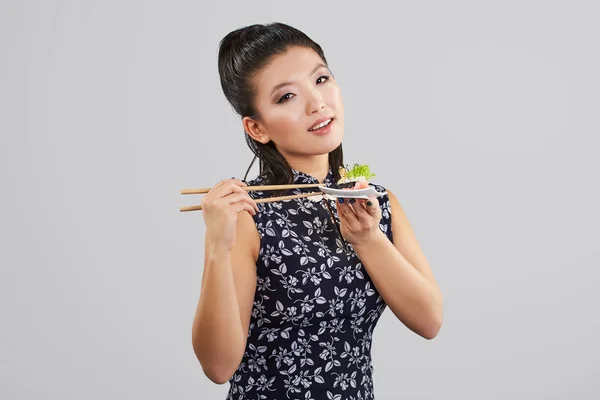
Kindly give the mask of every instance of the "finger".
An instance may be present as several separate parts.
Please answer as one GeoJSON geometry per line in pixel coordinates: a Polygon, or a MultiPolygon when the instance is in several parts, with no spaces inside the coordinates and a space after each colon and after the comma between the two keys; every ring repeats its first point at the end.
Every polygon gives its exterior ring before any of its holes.
{"type": "Polygon", "coordinates": [[[225,206],[244,201],[245,198],[244,193],[234,192],[217,200],[215,203],[218,204],[223,205],[225,206]]]}
{"type": "Polygon", "coordinates": [[[258,209],[255,202],[245,193],[234,193],[236,194],[231,194],[218,200],[214,203],[217,207],[221,207],[227,210],[231,213],[237,213],[243,210],[247,210],[249,212],[254,215],[258,212],[258,209]]]}
{"type": "Polygon", "coordinates": [[[244,202],[248,204],[254,208],[255,203],[253,199],[250,198],[246,192],[235,192],[217,200],[215,203],[216,204],[225,206],[230,205],[235,203],[244,202]]]}
{"type": "Polygon", "coordinates": [[[350,198],[344,203],[346,203],[349,210],[352,211],[352,212],[358,219],[359,215],[358,213],[360,204],[359,203],[360,199],[350,198]]]}
{"type": "Polygon", "coordinates": [[[226,211],[225,211],[227,215],[235,215],[240,213],[241,212],[246,211],[250,214],[252,215],[256,215],[256,213],[253,207],[251,207],[248,203],[242,202],[238,202],[226,206],[226,211]]]}
{"type": "Polygon", "coordinates": [[[244,201],[250,205],[258,214],[259,210],[256,200],[251,197],[248,191],[245,190],[241,187],[234,187],[234,193],[239,193],[242,195],[243,199],[242,201],[244,201]]]}
{"type": "Polygon", "coordinates": [[[240,187],[248,186],[240,180],[233,178],[220,181],[210,190],[208,194],[217,194],[219,198],[227,194],[232,192],[232,188],[236,187],[240,187]]]}
{"type": "Polygon", "coordinates": [[[246,192],[242,187],[246,185],[243,182],[234,180],[227,180],[222,182],[213,188],[209,192],[207,195],[215,198],[219,198],[224,197],[232,193],[237,192],[246,192]]]}
{"type": "Polygon", "coordinates": [[[210,207],[214,204],[216,204],[222,199],[236,192],[236,194],[245,192],[242,188],[235,184],[227,181],[223,181],[213,187],[202,200],[203,209],[207,206],[210,207]]]}
{"type": "Polygon", "coordinates": [[[347,226],[349,222],[348,221],[345,215],[342,205],[338,201],[336,205],[337,213],[338,214],[341,226],[347,226]]]}
{"type": "Polygon", "coordinates": [[[250,206],[255,213],[258,213],[259,211],[258,206],[255,200],[250,197],[246,191],[244,201],[245,202],[250,205],[250,206]]]}
{"type": "Polygon", "coordinates": [[[380,214],[381,210],[379,206],[379,201],[375,198],[371,198],[367,200],[366,199],[365,204],[365,206],[364,204],[366,212],[372,216],[376,216],[380,214]]]}
{"type": "Polygon", "coordinates": [[[242,201],[243,196],[248,196],[247,192],[240,187],[232,183],[228,183],[216,188],[215,191],[210,192],[204,197],[202,202],[203,208],[206,206],[210,207],[215,206],[219,206],[223,207],[234,202],[242,201]]]}
{"type": "Polygon", "coordinates": [[[338,209],[344,216],[346,220],[349,224],[354,227],[358,221],[358,219],[355,213],[349,203],[350,199],[346,199],[340,198],[339,200],[338,198],[338,202],[336,205],[338,209]]]}
{"type": "Polygon", "coordinates": [[[251,197],[250,196],[248,192],[240,187],[236,187],[233,191],[235,192],[225,197],[227,198],[231,196],[237,195],[238,193],[241,195],[241,199],[236,199],[236,201],[243,201],[249,204],[255,211],[258,214],[259,210],[256,200],[251,197]]]}
{"type": "Polygon", "coordinates": [[[240,180],[236,180],[233,176],[231,179],[226,179],[218,181],[212,188],[213,191],[220,187],[221,187],[228,184],[229,183],[234,183],[241,182],[240,180]]]}
{"type": "Polygon", "coordinates": [[[243,202],[232,203],[234,204],[230,205],[231,211],[236,213],[236,214],[243,211],[246,211],[252,215],[256,215],[257,212],[254,207],[250,204],[246,202],[242,201],[243,202]]]}
{"type": "Polygon", "coordinates": [[[366,201],[363,199],[358,199],[358,200],[354,205],[353,203],[353,208],[356,214],[358,219],[363,221],[370,218],[371,216],[369,212],[367,210],[365,204],[366,201]]]}

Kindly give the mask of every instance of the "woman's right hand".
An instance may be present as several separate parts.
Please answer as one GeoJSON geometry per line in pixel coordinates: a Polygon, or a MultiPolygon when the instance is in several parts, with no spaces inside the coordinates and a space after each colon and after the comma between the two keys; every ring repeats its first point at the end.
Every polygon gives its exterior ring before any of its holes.
{"type": "Polygon", "coordinates": [[[258,211],[258,207],[256,203],[243,188],[247,185],[238,179],[232,179],[219,181],[206,195],[203,199],[202,204],[203,215],[206,226],[206,240],[213,248],[223,251],[230,251],[235,243],[236,233],[237,216],[239,212],[246,211],[255,216],[258,211]]]}

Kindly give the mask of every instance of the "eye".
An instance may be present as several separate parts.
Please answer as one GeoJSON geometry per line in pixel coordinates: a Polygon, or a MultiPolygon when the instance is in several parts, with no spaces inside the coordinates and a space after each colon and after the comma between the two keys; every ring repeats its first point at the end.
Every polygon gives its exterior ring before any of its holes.
{"type": "Polygon", "coordinates": [[[330,77],[326,75],[324,75],[320,77],[317,80],[317,84],[319,84],[319,80],[323,79],[323,82],[327,80],[329,80],[330,77]]]}
{"type": "Polygon", "coordinates": [[[293,96],[293,94],[291,93],[285,93],[277,102],[278,104],[286,101],[290,99],[292,97],[286,97],[289,96],[293,96]]]}

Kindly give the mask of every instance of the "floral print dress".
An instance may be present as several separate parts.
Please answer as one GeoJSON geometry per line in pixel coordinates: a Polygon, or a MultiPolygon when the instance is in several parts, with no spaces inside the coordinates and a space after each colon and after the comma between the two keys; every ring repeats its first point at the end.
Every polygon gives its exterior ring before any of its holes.
{"type": "MultiPolygon", "coordinates": [[[[283,201],[258,204],[259,211],[254,218],[261,240],[261,245],[257,265],[257,283],[246,347],[241,363],[229,382],[228,400],[285,400],[289,399],[310,400],[360,400],[374,399],[371,356],[372,333],[386,306],[350,243],[343,240],[339,232],[339,220],[334,200],[322,198],[301,198],[283,201]]],[[[382,211],[380,228],[392,241],[390,205],[388,195],[377,198],[382,211]]],[[[294,169],[294,184],[319,183],[317,179],[294,169]]],[[[331,169],[323,183],[331,187],[337,187],[331,169]]],[[[248,192],[253,199],[271,196],[269,192],[248,192]]],[[[293,189],[286,194],[304,193],[319,190],[315,188],[293,189]]],[[[252,186],[263,184],[263,178],[259,177],[247,183],[252,186]]],[[[379,191],[385,191],[383,186],[372,184],[379,191]]]]}

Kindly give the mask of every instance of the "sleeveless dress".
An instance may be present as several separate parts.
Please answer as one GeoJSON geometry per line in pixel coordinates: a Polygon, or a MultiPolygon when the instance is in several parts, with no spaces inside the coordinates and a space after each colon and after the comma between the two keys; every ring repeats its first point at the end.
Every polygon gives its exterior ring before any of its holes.
{"type": "MultiPolygon", "coordinates": [[[[386,306],[350,243],[344,241],[339,232],[339,221],[335,200],[301,198],[283,201],[258,204],[259,212],[253,217],[261,239],[257,268],[257,284],[245,352],[238,368],[229,381],[228,400],[285,400],[289,399],[310,400],[360,400],[374,399],[371,356],[371,347],[373,331],[386,306]],[[337,225],[332,222],[332,214],[337,225]]],[[[380,229],[393,241],[389,200],[386,195],[377,198],[382,211],[380,229]]],[[[318,179],[293,169],[295,184],[318,183],[318,179]]],[[[285,195],[318,191],[318,187],[287,190],[285,195]]],[[[338,188],[331,169],[323,183],[330,187],[338,188]]],[[[252,198],[257,199],[270,196],[270,192],[248,192],[252,198]]],[[[265,183],[260,176],[246,183],[253,186],[265,183]]],[[[386,191],[383,186],[372,184],[379,191],[386,191]]]]}

